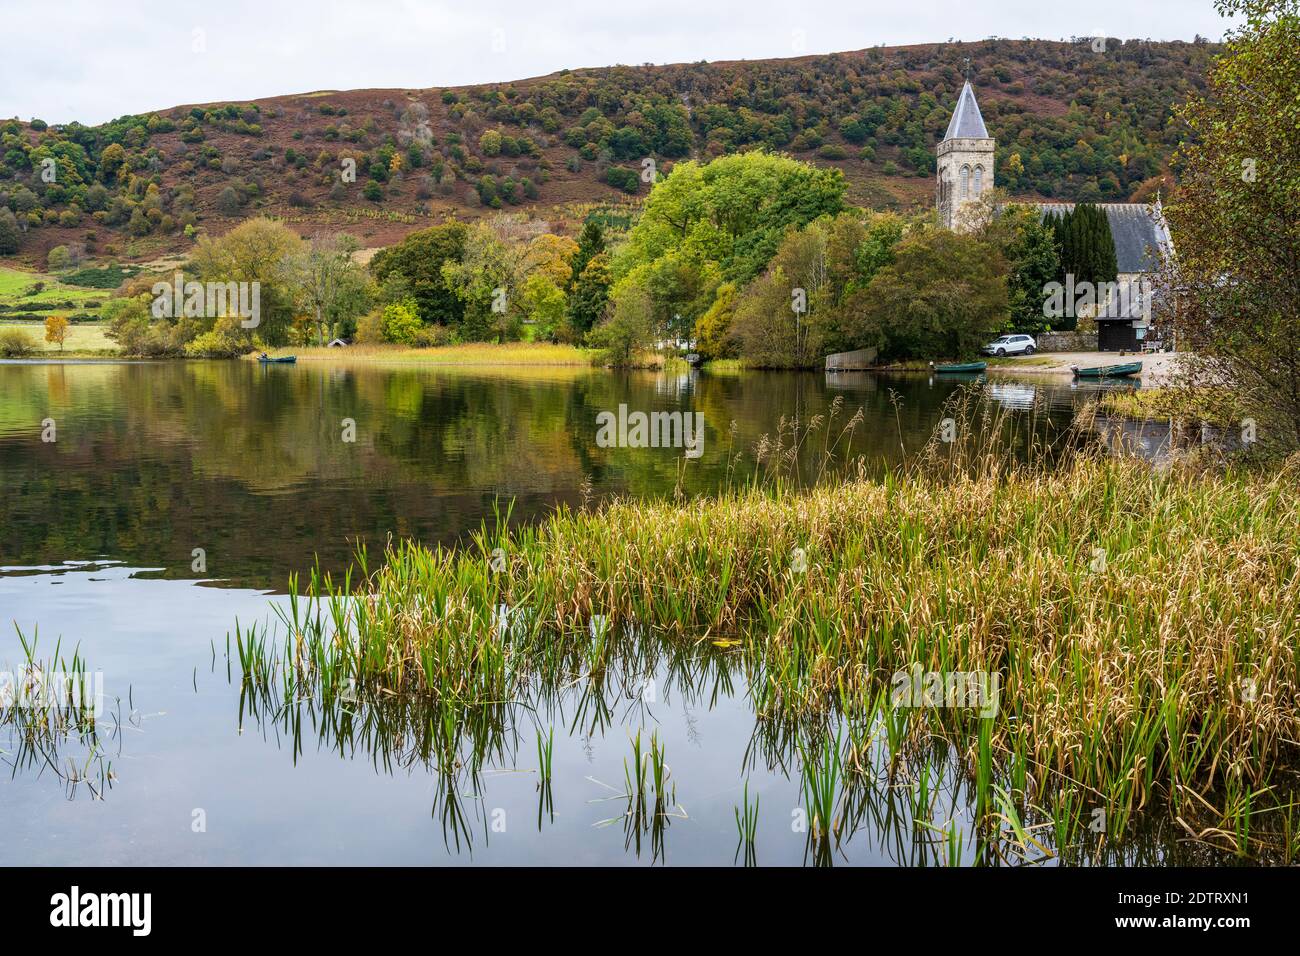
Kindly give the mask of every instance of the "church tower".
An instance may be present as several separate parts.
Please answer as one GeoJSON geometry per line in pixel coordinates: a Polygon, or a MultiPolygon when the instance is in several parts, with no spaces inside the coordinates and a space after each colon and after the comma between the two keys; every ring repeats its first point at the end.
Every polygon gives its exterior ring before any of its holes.
{"type": "Polygon", "coordinates": [[[937,147],[937,167],[936,200],[941,225],[949,229],[960,229],[964,224],[963,212],[966,206],[994,186],[994,140],[988,134],[971,85],[968,79],[964,84],[944,138],[937,147]]]}

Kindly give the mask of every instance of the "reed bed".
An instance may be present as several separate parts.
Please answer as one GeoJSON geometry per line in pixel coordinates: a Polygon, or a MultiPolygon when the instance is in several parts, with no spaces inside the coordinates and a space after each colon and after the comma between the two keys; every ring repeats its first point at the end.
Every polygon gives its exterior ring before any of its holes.
{"type": "MultiPolygon", "coordinates": [[[[594,352],[572,346],[544,343],[513,342],[509,343],[474,343],[429,347],[418,347],[390,344],[357,344],[343,348],[318,346],[287,347],[269,350],[272,356],[295,355],[299,362],[319,362],[333,365],[399,363],[430,365],[498,365],[519,366],[530,365],[591,367],[594,352]]],[[[256,358],[256,353],[248,355],[249,361],[256,358]]]]}
{"type": "Polygon", "coordinates": [[[1238,426],[1247,413],[1241,404],[1233,401],[1227,394],[1204,389],[1174,388],[1106,392],[1099,401],[1101,411],[1122,417],[1142,420],[1158,418],[1192,422],[1203,422],[1218,427],[1238,426]]]}
{"type": "MultiPolygon", "coordinates": [[[[984,405],[963,399],[953,409],[958,435],[984,437],[933,443],[917,462],[880,482],[855,480],[797,491],[777,480],[686,503],[617,501],[595,511],[563,509],[534,527],[484,529],[460,551],[395,543],[374,572],[361,552],[355,578],[313,575],[304,597],[291,597],[284,648],[268,648],[265,631],[236,634],[246,680],[267,684],[281,670],[287,698],[305,688],[335,694],[346,684],[385,694],[421,694],[448,712],[511,701],[533,684],[596,677],[639,631],[688,645],[728,648],[743,659],[758,720],[847,727],[846,740],[810,738],[801,762],[814,837],[838,840],[846,780],[868,772],[865,756],[880,744],[910,773],[937,739],[948,744],[981,818],[1005,829],[1023,860],[1052,833],[1058,848],[1100,832],[1096,844],[1149,825],[1152,811],[1179,835],[1223,851],[1291,862],[1299,851],[1293,794],[1300,736],[1300,458],[1271,472],[1162,470],[1084,450],[1048,467],[1044,458],[1013,459],[1004,452],[1008,426],[984,405]],[[951,706],[900,707],[890,696],[891,681],[913,668],[941,675],[979,673],[999,688],[994,711],[951,706]]],[[[945,856],[961,853],[940,821],[945,856]]]]}
{"type": "MultiPolygon", "coordinates": [[[[118,745],[121,725],[120,702],[115,702],[115,710],[103,714],[105,701],[96,699],[96,683],[78,649],[74,648],[70,658],[63,653],[62,642],[56,643],[52,657],[46,661],[37,656],[38,634],[29,637],[16,627],[22,658],[16,671],[5,671],[5,664],[0,664],[0,763],[8,763],[13,777],[22,772],[48,773],[63,785],[67,799],[72,800],[83,787],[92,800],[103,800],[116,779],[111,760],[111,749],[118,745]]],[[[128,719],[133,725],[138,723],[134,709],[128,719]]]]}

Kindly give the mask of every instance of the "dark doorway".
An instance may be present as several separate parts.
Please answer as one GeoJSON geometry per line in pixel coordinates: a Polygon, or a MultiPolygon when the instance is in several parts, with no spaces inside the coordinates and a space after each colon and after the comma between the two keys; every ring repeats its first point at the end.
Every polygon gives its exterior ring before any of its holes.
{"type": "Polygon", "coordinates": [[[1098,346],[1100,351],[1135,351],[1139,348],[1135,329],[1129,321],[1098,322],[1098,346]]]}

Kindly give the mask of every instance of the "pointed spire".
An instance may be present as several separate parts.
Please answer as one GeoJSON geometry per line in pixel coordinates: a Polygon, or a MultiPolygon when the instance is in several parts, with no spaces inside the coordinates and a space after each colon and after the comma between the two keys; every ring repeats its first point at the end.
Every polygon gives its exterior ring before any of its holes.
{"type": "Polygon", "coordinates": [[[944,138],[946,140],[954,138],[990,138],[980,112],[971,83],[967,80],[964,84],[944,138]]]}

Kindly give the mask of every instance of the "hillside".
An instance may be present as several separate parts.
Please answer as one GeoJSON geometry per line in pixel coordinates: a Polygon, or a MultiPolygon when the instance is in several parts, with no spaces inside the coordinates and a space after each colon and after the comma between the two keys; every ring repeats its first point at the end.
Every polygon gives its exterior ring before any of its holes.
{"type": "Polygon", "coordinates": [[[92,127],[13,121],[0,124],[0,204],[13,212],[8,239],[0,213],[0,256],[40,265],[51,247],[69,245],[75,257],[144,260],[183,249],[200,230],[220,235],[249,215],[273,215],[308,233],[319,227],[344,229],[374,247],[451,215],[470,219],[497,208],[524,207],[569,228],[592,204],[627,201],[644,192],[643,160],[653,158],[662,172],[675,161],[765,146],[844,171],[853,201],[867,206],[907,208],[933,201],[933,146],[943,134],[968,57],[981,108],[997,144],[997,183],[1018,196],[1072,200],[1125,200],[1163,171],[1177,134],[1169,125],[1170,108],[1201,87],[1212,44],[1109,40],[1100,54],[1087,41],[989,40],[768,60],[572,70],[537,78],[475,87],[305,93],[241,103],[187,105],[92,127]],[[342,181],[352,161],[356,181],[342,181]]]}

